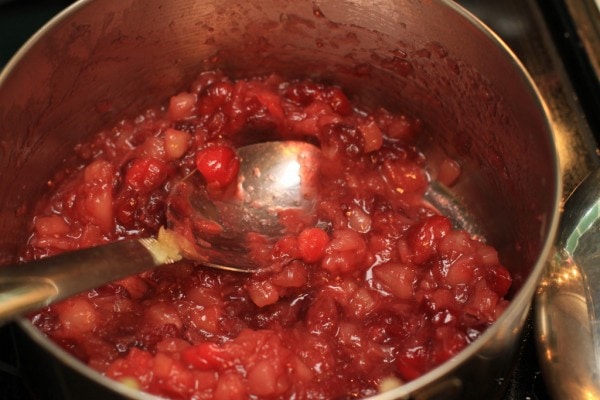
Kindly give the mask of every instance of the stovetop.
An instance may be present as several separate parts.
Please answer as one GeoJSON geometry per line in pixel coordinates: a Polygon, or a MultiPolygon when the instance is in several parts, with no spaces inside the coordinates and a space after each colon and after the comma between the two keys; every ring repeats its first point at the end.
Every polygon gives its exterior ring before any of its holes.
{"type": "MultiPolygon", "coordinates": [[[[598,12],[598,0],[456,0],[494,30],[509,46],[529,71],[547,105],[551,118],[556,130],[559,155],[561,159],[565,193],[569,193],[589,172],[600,165],[597,155],[597,141],[600,137],[600,26],[589,17],[598,12]]],[[[23,43],[40,27],[54,15],[72,3],[72,0],[0,0],[0,66],[4,65],[23,43]]],[[[512,376],[507,377],[507,389],[505,400],[546,400],[550,398],[542,378],[533,341],[533,325],[530,320],[526,326],[519,355],[512,376]]],[[[10,325],[0,328],[0,400],[33,400],[19,379],[18,358],[12,346],[13,329],[10,325]]]]}

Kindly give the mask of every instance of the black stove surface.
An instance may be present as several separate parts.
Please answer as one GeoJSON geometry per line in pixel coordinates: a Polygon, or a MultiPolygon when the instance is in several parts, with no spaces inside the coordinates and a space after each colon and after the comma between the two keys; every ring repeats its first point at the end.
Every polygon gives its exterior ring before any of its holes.
{"type": "MultiPolygon", "coordinates": [[[[577,29],[565,5],[569,0],[459,0],[458,2],[478,17],[495,31],[517,55],[530,73],[548,106],[553,122],[560,127],[557,133],[567,145],[559,149],[560,157],[567,160],[563,174],[566,193],[570,192],[598,162],[596,155],[596,139],[591,132],[600,132],[600,92],[598,77],[586,57],[577,29]]],[[[68,0],[0,0],[0,66],[6,64],[12,56],[31,35],[53,16],[73,2],[68,0]]],[[[542,378],[533,338],[533,323],[528,321],[521,344],[521,349],[512,375],[506,378],[506,382],[498,382],[507,386],[505,400],[546,400],[550,398],[542,378]]],[[[9,325],[0,328],[0,400],[33,400],[19,377],[18,357],[13,348],[13,334],[19,334],[9,325]]]]}

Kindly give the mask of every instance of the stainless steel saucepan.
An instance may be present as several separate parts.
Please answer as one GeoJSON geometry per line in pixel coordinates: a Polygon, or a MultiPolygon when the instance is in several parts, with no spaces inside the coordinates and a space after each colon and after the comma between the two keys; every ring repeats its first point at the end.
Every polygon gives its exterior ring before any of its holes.
{"type": "MultiPolygon", "coordinates": [[[[448,212],[464,213],[470,226],[485,234],[515,278],[510,305],[497,322],[463,352],[424,376],[381,395],[378,399],[476,399],[501,397],[504,379],[509,374],[535,289],[550,252],[557,227],[562,186],[553,136],[545,107],[526,71],[506,46],[479,21],[451,1],[431,0],[80,0],[50,22],[19,51],[0,76],[0,264],[14,261],[19,248],[27,240],[27,222],[33,202],[44,193],[45,183],[74,145],[119,118],[163,101],[182,88],[201,70],[220,69],[234,78],[274,72],[287,77],[309,77],[341,85],[352,98],[420,116],[428,136],[421,143],[429,157],[432,176],[445,155],[461,163],[462,175],[447,197],[452,201],[448,212]]],[[[119,398],[148,399],[152,397],[105,378],[62,350],[23,319],[18,322],[21,365],[32,389],[50,398],[119,398]]]]}

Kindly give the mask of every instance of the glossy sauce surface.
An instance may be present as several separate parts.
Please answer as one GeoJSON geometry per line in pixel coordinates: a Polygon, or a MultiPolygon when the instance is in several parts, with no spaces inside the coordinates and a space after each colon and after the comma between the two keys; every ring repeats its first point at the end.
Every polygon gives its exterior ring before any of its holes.
{"type": "MultiPolygon", "coordinates": [[[[294,398],[299,399],[360,398],[377,393],[382,387],[414,379],[453,356],[479,336],[508,305],[504,298],[512,281],[494,249],[453,226],[422,198],[429,183],[425,158],[414,145],[423,127],[419,119],[353,104],[339,88],[308,81],[286,81],[276,76],[234,81],[217,72],[205,72],[184,92],[171,96],[170,103],[121,122],[77,147],[74,156],[49,184],[48,196],[41,200],[33,222],[32,235],[22,258],[31,259],[128,237],[154,235],[165,223],[166,197],[174,182],[198,170],[215,196],[227,191],[237,171],[235,148],[247,142],[278,139],[310,140],[323,149],[316,220],[305,221],[292,212],[280,213],[289,233],[274,244],[255,238],[253,255],[265,270],[255,276],[208,270],[186,261],[119,281],[74,297],[31,316],[35,325],[68,351],[98,371],[146,391],[176,399],[294,398]]],[[[459,178],[460,166],[450,161],[438,176],[447,185],[459,178]]]]}

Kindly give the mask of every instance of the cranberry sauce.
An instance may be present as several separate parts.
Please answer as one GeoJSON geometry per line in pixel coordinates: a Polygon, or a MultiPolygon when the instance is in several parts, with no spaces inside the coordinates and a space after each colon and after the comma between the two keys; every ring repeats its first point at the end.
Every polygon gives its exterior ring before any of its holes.
{"type": "MultiPolygon", "coordinates": [[[[270,272],[253,275],[210,270],[185,261],[124,279],[74,297],[43,310],[32,317],[34,324],[63,348],[106,376],[146,391],[174,399],[307,399],[360,398],[420,376],[459,352],[481,334],[506,307],[511,278],[494,249],[464,231],[453,228],[451,222],[422,198],[429,183],[424,156],[414,147],[422,125],[418,119],[352,104],[341,89],[309,81],[286,81],[276,76],[234,81],[217,72],[202,73],[187,91],[172,96],[168,105],[148,110],[133,119],[125,119],[76,148],[76,157],[49,183],[48,196],[40,202],[24,259],[33,259],[129,237],[152,236],[165,224],[166,197],[174,182],[198,170],[214,192],[228,187],[237,174],[236,146],[257,140],[300,139],[318,143],[323,153],[316,221],[304,221],[282,212],[288,234],[274,244],[256,239],[253,255],[270,272]]],[[[458,176],[458,165],[453,162],[447,175],[458,176]]]]}

